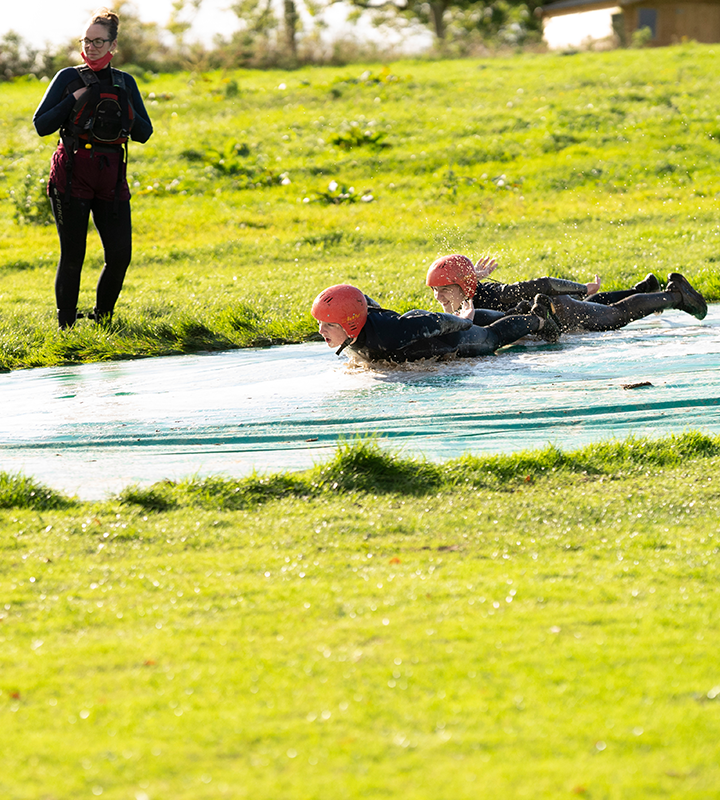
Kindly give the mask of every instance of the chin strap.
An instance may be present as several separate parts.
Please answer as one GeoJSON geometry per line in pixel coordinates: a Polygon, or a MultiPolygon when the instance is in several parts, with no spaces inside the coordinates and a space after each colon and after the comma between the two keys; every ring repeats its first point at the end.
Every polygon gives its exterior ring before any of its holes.
{"type": "Polygon", "coordinates": [[[347,337],[340,347],[336,352],[336,355],[339,356],[347,346],[348,346],[353,342],[353,338],[351,337],[347,337]]]}

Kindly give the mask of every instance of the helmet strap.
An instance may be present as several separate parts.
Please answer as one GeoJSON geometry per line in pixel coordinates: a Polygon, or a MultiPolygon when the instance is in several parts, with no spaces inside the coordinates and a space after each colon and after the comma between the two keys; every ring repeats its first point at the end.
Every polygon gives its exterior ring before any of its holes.
{"type": "Polygon", "coordinates": [[[353,337],[348,336],[337,351],[336,350],[336,355],[338,356],[342,353],[344,349],[354,341],[353,337]]]}

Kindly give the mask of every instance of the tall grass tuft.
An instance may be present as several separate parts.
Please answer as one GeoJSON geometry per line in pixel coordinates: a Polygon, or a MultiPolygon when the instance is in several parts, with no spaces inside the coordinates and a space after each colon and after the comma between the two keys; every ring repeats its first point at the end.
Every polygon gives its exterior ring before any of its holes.
{"type": "Polygon", "coordinates": [[[116,496],[122,504],[139,506],[146,511],[161,512],[180,507],[193,507],[229,511],[251,508],[282,497],[309,495],[313,490],[309,483],[300,476],[282,473],[265,476],[254,473],[247,477],[239,479],[225,479],[218,477],[192,478],[177,482],[166,480],[145,488],[136,486],[128,487],[116,496]]]}
{"type": "Polygon", "coordinates": [[[372,493],[400,492],[410,494],[424,494],[438,487],[442,481],[440,467],[423,460],[402,458],[382,450],[377,440],[373,438],[355,438],[339,443],[335,456],[329,463],[315,468],[310,477],[311,484],[321,490],[344,491],[356,491],[372,493]]]}
{"type": "Polygon", "coordinates": [[[134,485],[127,487],[117,495],[118,501],[124,505],[135,505],[149,512],[165,512],[179,505],[174,495],[175,483],[165,480],[148,487],[134,485]]]}
{"type": "Polygon", "coordinates": [[[714,458],[720,454],[720,437],[690,431],[657,440],[633,438],[616,442],[601,442],[568,453],[552,445],[540,450],[504,455],[477,456],[465,455],[438,465],[421,459],[407,459],[382,449],[380,441],[374,437],[350,439],[339,443],[335,454],[328,462],[299,473],[254,474],[240,479],[226,479],[219,477],[193,478],[178,482],[163,481],[147,488],[129,487],[116,497],[122,504],[139,506],[148,511],[164,511],[179,507],[193,507],[211,510],[236,510],[252,508],[282,498],[314,498],[329,494],[356,493],[376,495],[393,493],[418,496],[462,488],[512,492],[519,484],[540,482],[562,474],[569,476],[606,476],[641,473],[650,468],[677,467],[694,460],[714,458]]]}
{"type": "Polygon", "coordinates": [[[216,477],[184,481],[178,484],[177,493],[183,505],[194,506],[214,510],[239,510],[253,507],[277,499],[288,496],[301,496],[309,494],[307,482],[300,477],[291,474],[279,473],[265,476],[255,473],[241,480],[228,480],[216,477]]]}
{"type": "Polygon", "coordinates": [[[47,510],[68,508],[75,505],[74,501],[34,480],[19,474],[12,474],[5,472],[0,472],[0,509],[22,509],[47,510]]]}

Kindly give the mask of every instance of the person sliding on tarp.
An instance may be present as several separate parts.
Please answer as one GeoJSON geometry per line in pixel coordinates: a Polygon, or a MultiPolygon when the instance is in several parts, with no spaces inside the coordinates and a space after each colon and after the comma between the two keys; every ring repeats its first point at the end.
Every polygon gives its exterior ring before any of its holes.
{"type": "Polygon", "coordinates": [[[319,294],[313,303],[311,313],[319,323],[319,332],[329,347],[335,348],[338,355],[347,348],[353,355],[367,362],[387,361],[398,363],[448,356],[467,357],[490,355],[503,345],[510,344],[531,333],[540,334],[553,341],[557,340],[559,331],[550,313],[550,300],[542,295],[536,297],[530,314],[506,316],[486,327],[476,325],[469,319],[451,314],[414,310],[401,315],[396,312],[382,308],[352,285],[340,284],[328,288],[319,294]]]}
{"type": "Polygon", "coordinates": [[[92,315],[96,322],[107,322],[111,319],[131,258],[132,247],[130,194],[126,178],[126,154],[128,137],[142,143],[150,139],[153,129],[135,81],[129,74],[111,68],[109,64],[116,48],[119,19],[115,13],[103,8],[93,14],[81,41],[84,66],[63,69],[55,75],[33,117],[37,134],[46,136],[60,129],[60,141],[51,161],[48,191],[60,241],[60,254],[55,283],[58,323],[61,330],[71,327],[76,321],[81,272],[85,254],[90,212],[103,244],[105,263],[96,289],[96,305],[92,315]]]}
{"type": "Polygon", "coordinates": [[[474,267],[477,279],[477,283],[474,295],[475,308],[506,311],[521,303],[520,308],[535,297],[539,293],[552,297],[566,295],[605,305],[612,304],[635,294],[659,291],[661,287],[656,276],[650,273],[630,289],[610,292],[599,292],[601,281],[599,275],[595,275],[594,281],[583,283],[547,276],[508,284],[486,280],[498,265],[496,259],[491,256],[483,256],[474,267]]]}
{"type": "MultiPolygon", "coordinates": [[[[678,273],[670,273],[665,290],[633,294],[607,305],[577,299],[569,294],[558,294],[551,298],[551,312],[561,331],[606,331],[621,328],[633,321],[667,309],[681,310],[701,320],[707,315],[707,305],[702,295],[693,288],[684,276],[678,273]]],[[[472,317],[476,325],[486,325],[502,316],[503,312],[478,306],[478,276],[471,260],[465,256],[456,254],[441,257],[430,266],[426,278],[426,284],[433,289],[434,295],[446,313],[460,314],[464,317],[472,317]]],[[[508,313],[516,313],[517,307],[508,313]]]]}

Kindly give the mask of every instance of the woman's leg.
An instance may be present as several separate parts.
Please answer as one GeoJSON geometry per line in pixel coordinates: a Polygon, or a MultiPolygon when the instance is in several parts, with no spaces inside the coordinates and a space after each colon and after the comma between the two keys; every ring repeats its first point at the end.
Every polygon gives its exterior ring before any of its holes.
{"type": "Polygon", "coordinates": [[[660,292],[662,288],[658,279],[653,273],[648,273],[644,279],[634,285],[632,289],[615,291],[599,292],[586,298],[586,302],[592,302],[605,305],[613,304],[639,293],[653,293],[660,292]]]}
{"type": "Polygon", "coordinates": [[[557,318],[563,330],[600,331],[614,330],[623,327],[631,322],[645,317],[655,312],[675,308],[686,312],[702,320],[707,312],[707,306],[703,298],[682,275],[672,272],[665,291],[634,295],[612,305],[604,306],[600,304],[578,301],[568,297],[554,297],[553,302],[557,318]]]}
{"type": "Polygon", "coordinates": [[[59,237],[60,251],[55,283],[56,303],[59,327],[63,329],[71,327],[76,319],[81,272],[86,250],[86,242],[91,201],[72,197],[65,204],[63,195],[52,183],[50,189],[50,199],[59,237]]]}
{"type": "Polygon", "coordinates": [[[94,200],[92,209],[94,222],[103,244],[105,263],[98,282],[95,315],[97,321],[105,320],[109,321],[122,288],[126,272],[131,260],[132,252],[132,234],[130,200],[111,201],[94,200]]]}

